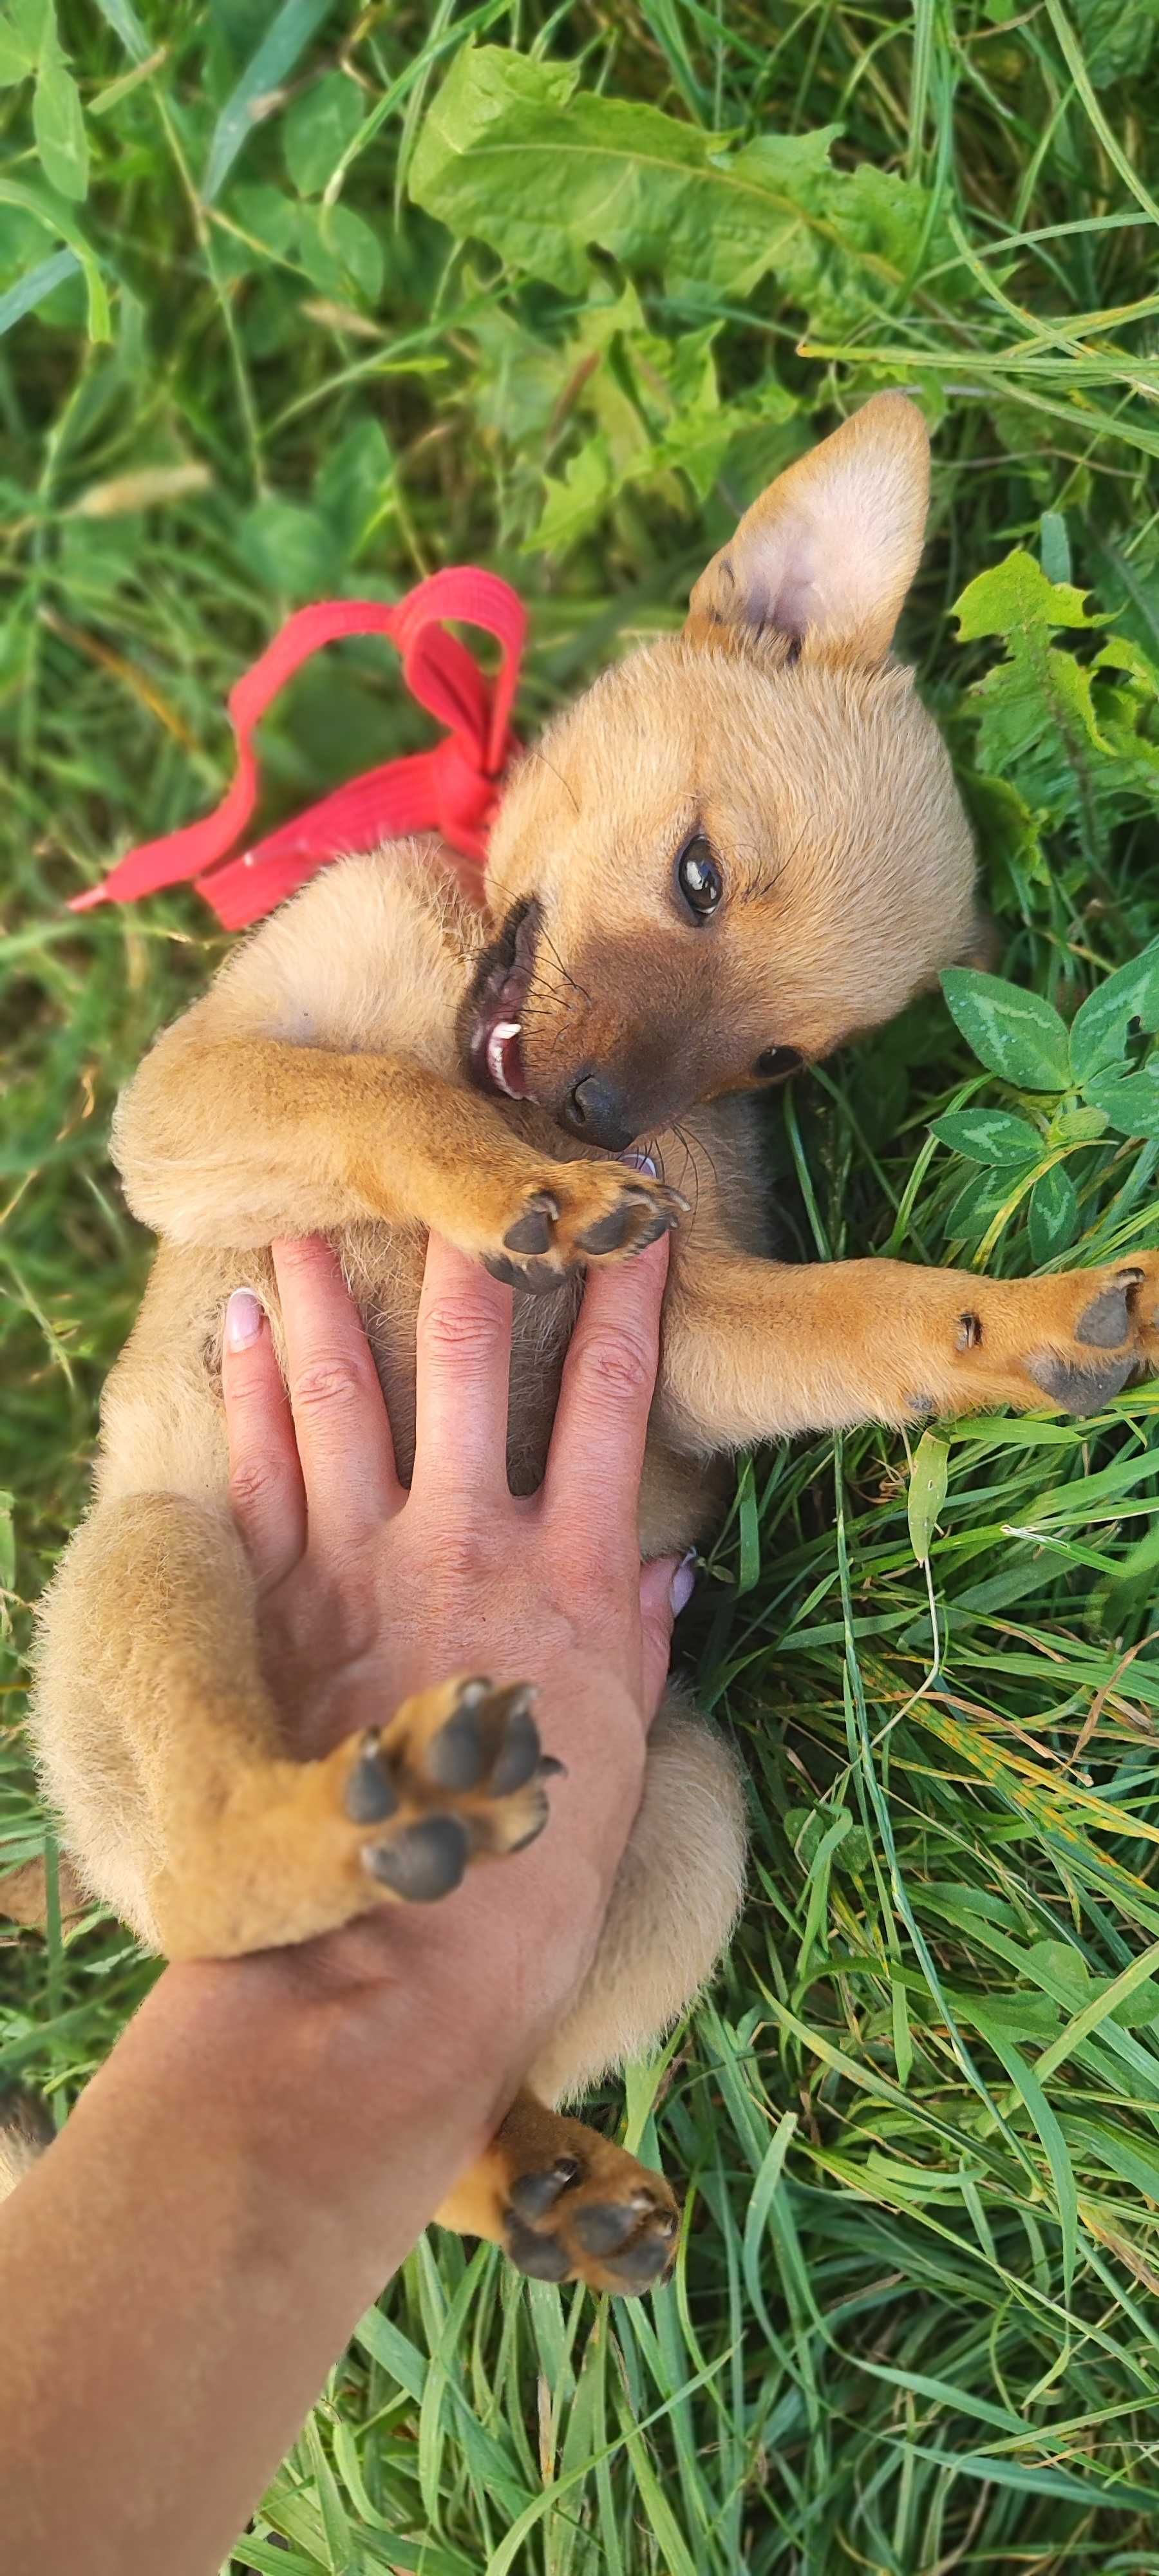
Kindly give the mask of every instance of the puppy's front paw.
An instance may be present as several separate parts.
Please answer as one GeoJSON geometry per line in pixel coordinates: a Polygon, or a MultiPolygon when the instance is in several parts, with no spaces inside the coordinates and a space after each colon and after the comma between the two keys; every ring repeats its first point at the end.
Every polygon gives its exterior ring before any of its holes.
{"type": "Polygon", "coordinates": [[[489,1272],[507,1284],[540,1293],[558,1289],[576,1268],[630,1258],[673,1228],[690,1204],[681,1194],[642,1172],[613,1162],[552,1164],[540,1182],[526,1189],[504,1225],[497,1250],[483,1255],[489,1272]]]}

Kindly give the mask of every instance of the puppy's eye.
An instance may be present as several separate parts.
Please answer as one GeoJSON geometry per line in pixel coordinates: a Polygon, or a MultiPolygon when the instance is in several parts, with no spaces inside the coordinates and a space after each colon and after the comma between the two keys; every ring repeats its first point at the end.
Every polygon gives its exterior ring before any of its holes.
{"type": "Polygon", "coordinates": [[[758,1059],[754,1070],[760,1079],[772,1081],[786,1079],[801,1069],[804,1060],[800,1050],[790,1046],[775,1046],[765,1051],[758,1059]]]}
{"type": "Polygon", "coordinates": [[[706,919],[718,908],[723,892],[723,877],[708,840],[703,834],[697,834],[686,844],[677,861],[677,882],[684,901],[698,922],[706,919]]]}

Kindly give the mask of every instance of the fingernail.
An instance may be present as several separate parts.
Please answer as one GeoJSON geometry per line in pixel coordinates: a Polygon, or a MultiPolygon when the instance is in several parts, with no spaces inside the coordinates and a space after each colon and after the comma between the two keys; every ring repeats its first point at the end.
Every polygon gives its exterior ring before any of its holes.
{"type": "Polygon", "coordinates": [[[678,1617],[687,1606],[695,1589],[696,1577],[694,1569],[696,1550],[691,1548],[687,1553],[673,1576],[670,1587],[670,1601],[674,1617],[678,1617]]]}
{"type": "Polygon", "coordinates": [[[232,1351],[240,1351],[253,1343],[260,1333],[263,1320],[263,1308],[257,1296],[248,1289],[238,1289],[231,1294],[227,1304],[225,1326],[226,1345],[232,1351]]]}
{"type": "Polygon", "coordinates": [[[657,1165],[651,1156],[630,1149],[619,1157],[622,1163],[652,1177],[657,1177],[657,1165]]]}

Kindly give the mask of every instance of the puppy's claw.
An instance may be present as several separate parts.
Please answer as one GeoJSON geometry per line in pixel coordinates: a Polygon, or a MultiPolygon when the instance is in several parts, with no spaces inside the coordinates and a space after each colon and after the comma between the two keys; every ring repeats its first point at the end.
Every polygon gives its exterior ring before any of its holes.
{"type": "Polygon", "coordinates": [[[545,1792],[537,1785],[530,1795],[531,1817],[526,1829],[518,1839],[507,1847],[512,1854],[526,1850],[541,1834],[549,1821],[550,1809],[545,1792]]]}
{"type": "Polygon", "coordinates": [[[381,1737],[378,1729],[370,1729],[363,1737],[359,1758],[348,1779],[345,1796],[346,1813],[356,1825],[366,1825],[384,1821],[397,1810],[398,1800],[388,1767],[381,1751],[381,1737]]]}
{"type": "Polygon", "coordinates": [[[531,1715],[534,1693],[524,1686],[511,1695],[499,1751],[492,1770],[490,1783],[492,1794],[498,1796],[508,1795],[523,1787],[537,1772],[540,1760],[540,1742],[538,1730],[531,1715]]]}

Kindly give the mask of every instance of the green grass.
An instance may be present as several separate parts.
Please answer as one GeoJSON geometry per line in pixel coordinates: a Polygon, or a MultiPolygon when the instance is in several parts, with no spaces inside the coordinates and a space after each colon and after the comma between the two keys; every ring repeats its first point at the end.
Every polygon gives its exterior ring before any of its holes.
{"type": "MultiPolygon", "coordinates": [[[[622,646],[679,621],[690,578],[765,477],[880,382],[912,385],[936,430],[933,534],[903,636],[960,764],[1010,975],[1064,1015],[1157,934],[1159,101],[1152,0],[917,0],[917,6],[703,0],[462,9],[261,0],[67,0],[55,52],[43,0],[16,0],[0,26],[1,724],[4,762],[3,1483],[14,1496],[1,1819],[13,1859],[42,1847],[19,1726],[29,1606],[82,1507],[100,1383],[129,1325],[149,1257],[105,1159],[111,1101],[153,1029],[201,985],[224,947],[192,896],[74,921],[62,904],[123,847],[208,807],[228,772],[225,691],[292,604],[340,588],[392,597],[437,563],[481,558],[517,579],[532,603],[525,728],[622,646]],[[1030,559],[971,593],[958,641],[952,603],[1017,548],[1030,559]],[[561,105],[565,66],[592,106],[561,105]],[[504,61],[464,59],[471,31],[504,61]]],[[[1140,1390],[1088,1426],[975,1423],[907,1448],[876,1430],[756,1459],[687,1627],[706,1702],[741,1741],[752,1785],[752,1901],[727,1969],[662,2066],[629,2073],[626,2135],[691,2183],[679,2278],[655,2301],[605,2310],[441,2237],[423,2244],[360,2332],[235,2561],[237,2569],[636,2576],[1159,2568],[1159,1850],[1156,1396],[1140,1390]]],[[[966,1259],[1012,1274],[1154,1243],[1159,1132],[1128,1013],[1082,1098],[1049,1013],[1026,1059],[1007,1027],[980,1067],[939,996],[796,1095],[770,1125],[775,1192],[799,1251],[966,1259]]],[[[0,2059],[68,2107],[150,1974],[111,1924],[4,1948],[0,2059]]],[[[381,645],[315,665],[266,736],[271,814],[426,736],[381,645]]]]}

